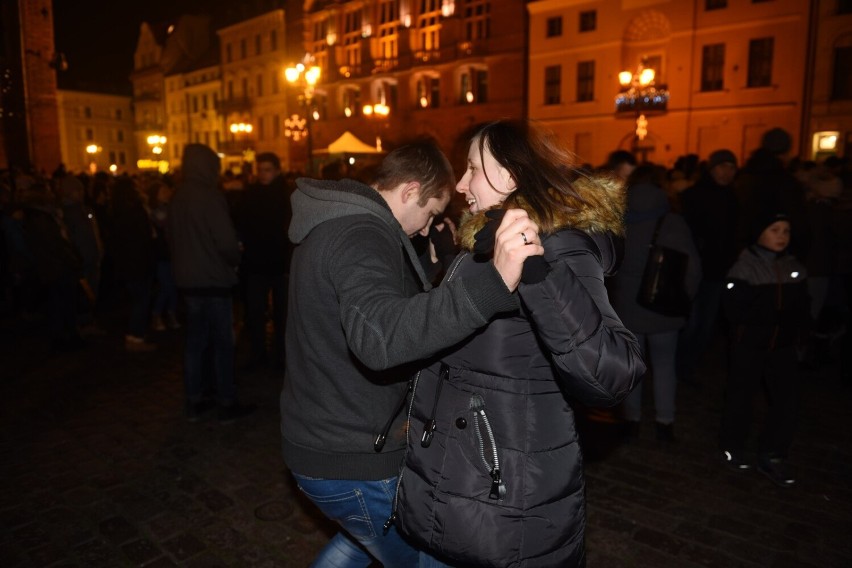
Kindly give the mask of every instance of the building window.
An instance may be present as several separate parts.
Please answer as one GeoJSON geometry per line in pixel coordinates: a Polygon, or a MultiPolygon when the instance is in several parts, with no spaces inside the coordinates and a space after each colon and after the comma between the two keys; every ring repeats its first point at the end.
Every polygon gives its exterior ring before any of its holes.
{"type": "Polygon", "coordinates": [[[210,107],[208,107],[209,102],[208,100],[208,96],[205,92],[202,97],[202,109],[206,110],[210,107]]]}
{"type": "Polygon", "coordinates": [[[592,31],[596,30],[596,10],[586,11],[580,12],[579,19],[579,32],[585,32],[592,31]]]}
{"type": "Polygon", "coordinates": [[[263,141],[265,138],[265,117],[260,115],[257,119],[258,139],[263,141]]]}
{"type": "Polygon", "coordinates": [[[112,150],[110,151],[109,152],[109,163],[112,164],[116,163],[116,152],[112,150]]]}
{"type": "Polygon", "coordinates": [[[705,0],[705,10],[708,11],[727,8],[727,0],[705,0]]]}
{"type": "Polygon", "coordinates": [[[724,72],[725,44],[711,44],[703,47],[702,54],[702,62],[701,91],[716,91],[723,90],[724,86],[724,72]]]}
{"type": "Polygon", "coordinates": [[[460,81],[459,104],[468,104],[485,103],[488,99],[488,73],[486,69],[471,68],[469,71],[465,72],[460,75],[460,81]]]}
{"type": "Polygon", "coordinates": [[[351,117],[359,116],[361,108],[360,95],[360,90],[352,87],[343,88],[341,99],[341,107],[343,110],[343,115],[348,118],[351,117]]]}
{"type": "Polygon", "coordinates": [[[231,64],[232,60],[232,46],[229,42],[225,47],[226,47],[226,62],[231,64]]]}
{"type": "Polygon", "coordinates": [[[546,37],[550,38],[553,37],[558,37],[562,36],[562,20],[563,22],[561,15],[556,17],[552,17],[547,19],[546,24],[546,37]]]}
{"type": "Polygon", "coordinates": [[[465,0],[464,7],[465,39],[469,41],[490,38],[490,2],[486,0],[465,0]]]}
{"type": "Polygon", "coordinates": [[[260,97],[263,96],[263,78],[262,74],[258,74],[256,78],[256,96],[260,97]]]}
{"type": "Polygon", "coordinates": [[[273,71],[272,75],[271,86],[271,90],[272,94],[279,94],[280,85],[279,80],[280,82],[279,72],[273,71]]]}
{"type": "Polygon", "coordinates": [[[561,104],[561,65],[556,65],[545,67],[544,86],[544,104],[547,105],[561,104]]]}
{"type": "Polygon", "coordinates": [[[117,141],[120,142],[124,142],[124,133],[122,129],[119,129],[117,132],[117,141]]]}
{"type": "Polygon", "coordinates": [[[123,117],[122,109],[116,109],[115,113],[115,117],[117,120],[121,120],[123,117]]]}
{"type": "Polygon", "coordinates": [[[440,4],[435,0],[421,0],[421,10],[417,22],[420,49],[426,51],[438,50],[440,47],[439,43],[440,29],[440,4]]]}
{"type": "Polygon", "coordinates": [[[93,141],[94,139],[93,129],[87,127],[85,131],[86,135],[86,140],[89,141],[93,141]]]}
{"type": "Polygon", "coordinates": [[[242,91],[242,95],[245,99],[249,97],[248,80],[248,79],[244,77],[241,81],[242,91]]]}
{"type": "Polygon", "coordinates": [[[126,164],[126,160],[125,153],[124,151],[120,151],[119,154],[119,163],[120,165],[124,165],[126,164]]]}
{"type": "Polygon", "coordinates": [[[586,102],[594,100],[594,85],[595,61],[580,61],[577,66],[577,102],[586,102]]]}
{"type": "Polygon", "coordinates": [[[256,34],[258,35],[255,35],[255,55],[260,55],[261,53],[261,38],[260,34],[256,34]]]}
{"type": "Polygon", "coordinates": [[[233,83],[232,79],[227,82],[227,98],[229,99],[233,99],[234,95],[233,83]]]}
{"type": "Polygon", "coordinates": [[[832,95],[832,100],[848,100],[852,99],[852,46],[847,46],[843,47],[836,47],[834,51],[834,67],[833,72],[832,95]]]}
{"type": "Polygon", "coordinates": [[[92,118],[92,112],[91,108],[87,106],[88,107],[84,107],[84,117],[87,118],[92,118]]]}
{"type": "Polygon", "coordinates": [[[749,44],[748,83],[748,87],[763,87],[771,85],[772,73],[774,38],[769,37],[751,40],[749,44]]]}
{"type": "Polygon", "coordinates": [[[192,112],[197,114],[198,110],[198,100],[197,96],[193,96],[191,100],[192,102],[192,112]]]}
{"type": "Polygon", "coordinates": [[[210,145],[210,135],[209,131],[205,131],[204,134],[204,144],[209,147],[210,145]]]}
{"type": "Polygon", "coordinates": [[[277,139],[280,135],[280,118],[278,114],[273,115],[272,124],[272,128],[273,132],[272,133],[273,139],[277,139]]]}
{"type": "Polygon", "coordinates": [[[277,49],[277,31],[275,30],[271,30],[270,33],[270,46],[272,51],[278,50],[277,49]]]}
{"type": "Polygon", "coordinates": [[[436,76],[421,76],[417,82],[417,108],[436,108],[440,107],[440,79],[436,76]]]}
{"type": "Polygon", "coordinates": [[[245,39],[241,39],[240,42],[240,55],[241,59],[245,59],[247,56],[247,44],[245,39]]]}

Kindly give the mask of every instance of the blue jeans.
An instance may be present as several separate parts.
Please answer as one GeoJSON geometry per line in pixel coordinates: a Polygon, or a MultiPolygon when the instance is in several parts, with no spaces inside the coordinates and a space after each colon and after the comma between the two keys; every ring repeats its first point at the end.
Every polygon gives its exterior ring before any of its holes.
{"type": "Polygon", "coordinates": [[[141,338],[145,336],[148,327],[149,319],[151,290],[152,278],[141,278],[126,281],[126,285],[130,298],[130,314],[128,326],[128,334],[141,338]]]}
{"type": "Polygon", "coordinates": [[[215,380],[217,402],[224,407],[236,403],[236,391],[234,383],[234,343],[232,297],[186,296],[187,316],[187,335],[184,362],[184,383],[187,402],[192,404],[200,402],[204,394],[204,359],[206,352],[212,357],[212,370],[215,380]]]}
{"type": "MultiPolygon", "coordinates": [[[[678,330],[658,333],[644,334],[635,333],[645,362],[650,361],[650,366],[653,386],[656,421],[665,424],[672,424],[675,418],[677,378],[675,368],[675,357],[677,346],[678,330]]],[[[642,406],[642,392],[643,382],[639,383],[623,402],[624,418],[630,421],[640,421],[642,406]]]]}
{"type": "Polygon", "coordinates": [[[320,510],[325,516],[339,524],[344,530],[335,535],[319,554],[310,568],[368,568],[375,558],[386,568],[415,568],[418,564],[418,551],[404,541],[394,526],[384,535],[383,525],[391,514],[397,481],[396,477],[383,480],[371,481],[320,479],[294,474],[299,488],[320,510]]]}
{"type": "Polygon", "coordinates": [[[170,260],[159,260],[157,264],[157,273],[158,292],[154,304],[154,314],[159,316],[166,312],[174,313],[176,311],[177,299],[177,292],[170,260]]]}

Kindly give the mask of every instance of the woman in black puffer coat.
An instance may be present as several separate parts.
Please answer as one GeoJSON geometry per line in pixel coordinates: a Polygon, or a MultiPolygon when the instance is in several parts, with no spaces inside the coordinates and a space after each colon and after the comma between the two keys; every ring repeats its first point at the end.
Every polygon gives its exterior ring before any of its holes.
{"type": "Polygon", "coordinates": [[[444,280],[474,277],[480,263],[491,259],[495,229],[506,208],[523,208],[540,227],[545,256],[526,263],[519,291],[519,309],[493,321],[487,328],[446,352],[440,360],[420,372],[414,381],[409,426],[409,442],[398,494],[397,521],[400,531],[435,558],[424,558],[423,566],[537,567],[564,568],[583,564],[585,515],[583,470],[572,405],[574,401],[590,406],[614,406],[626,396],[646,370],[635,338],[624,326],[609,303],[603,280],[617,265],[625,197],[620,182],[580,176],[572,182],[572,173],[562,166],[570,159],[557,146],[524,124],[500,120],[477,131],[470,146],[467,171],[455,188],[466,196],[471,211],[460,227],[462,250],[444,280]]]}

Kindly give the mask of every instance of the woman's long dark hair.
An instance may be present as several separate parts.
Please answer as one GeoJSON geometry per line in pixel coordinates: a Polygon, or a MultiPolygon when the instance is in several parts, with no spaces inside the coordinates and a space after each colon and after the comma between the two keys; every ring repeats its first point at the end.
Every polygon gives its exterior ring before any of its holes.
{"type": "MultiPolygon", "coordinates": [[[[571,179],[577,174],[573,167],[576,158],[558,143],[553,136],[546,136],[543,132],[526,122],[511,120],[499,120],[484,125],[475,132],[471,142],[477,145],[483,163],[485,148],[489,150],[497,162],[509,172],[516,184],[516,189],[508,194],[502,205],[503,209],[517,207],[531,210],[537,216],[542,232],[551,232],[554,228],[554,212],[558,209],[576,211],[586,203],[571,179]]],[[[495,186],[485,175],[490,185],[495,186]]]]}

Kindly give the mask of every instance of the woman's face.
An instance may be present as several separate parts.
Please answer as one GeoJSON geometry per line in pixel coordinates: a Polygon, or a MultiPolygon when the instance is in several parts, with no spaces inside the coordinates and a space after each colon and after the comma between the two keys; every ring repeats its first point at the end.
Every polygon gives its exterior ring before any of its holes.
{"type": "Polygon", "coordinates": [[[515,188],[515,184],[507,170],[496,161],[486,145],[481,156],[479,149],[479,139],[475,138],[470,145],[468,155],[467,169],[456,185],[456,191],[464,194],[468,204],[470,212],[474,213],[488,209],[503,202],[506,198],[515,188]]]}

